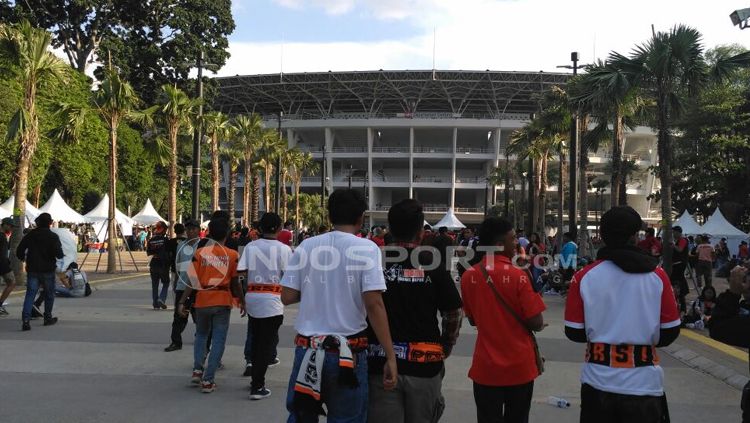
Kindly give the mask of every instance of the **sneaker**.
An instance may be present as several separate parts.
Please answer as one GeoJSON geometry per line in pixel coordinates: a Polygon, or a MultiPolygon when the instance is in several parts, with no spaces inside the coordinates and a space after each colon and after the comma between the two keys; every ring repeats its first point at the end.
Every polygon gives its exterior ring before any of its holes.
{"type": "Polygon", "coordinates": [[[172,343],[167,347],[163,350],[166,352],[171,352],[175,351],[183,349],[182,348],[182,346],[177,344],[172,343]]]}
{"type": "Polygon", "coordinates": [[[251,362],[247,362],[246,365],[243,375],[244,377],[248,377],[252,375],[252,364],[251,362]]]}
{"type": "Polygon", "coordinates": [[[43,314],[39,307],[40,306],[34,305],[33,304],[31,314],[32,318],[44,317],[43,316],[43,314]]]}
{"type": "Polygon", "coordinates": [[[204,393],[209,393],[213,392],[216,388],[216,384],[214,382],[202,381],[201,384],[201,392],[204,393]]]}
{"type": "Polygon", "coordinates": [[[54,325],[58,322],[58,318],[56,317],[52,317],[50,318],[46,318],[45,317],[43,326],[50,326],[54,325]]]}
{"type": "Polygon", "coordinates": [[[268,368],[276,367],[280,364],[280,360],[277,358],[275,358],[269,363],[268,368]]]}
{"type": "Polygon", "coordinates": [[[266,398],[270,396],[271,395],[271,391],[264,387],[263,388],[257,389],[252,390],[250,396],[250,400],[261,400],[266,398]]]}
{"type": "Polygon", "coordinates": [[[0,317],[4,317],[9,315],[9,314],[4,306],[0,306],[0,317]]]}
{"type": "Polygon", "coordinates": [[[695,324],[693,323],[687,323],[686,325],[685,323],[685,327],[689,329],[695,329],[695,324]]]}
{"type": "Polygon", "coordinates": [[[159,308],[162,310],[166,310],[168,308],[166,304],[164,302],[160,301],[159,304],[159,308]]]}
{"type": "Polygon", "coordinates": [[[193,371],[191,379],[191,384],[197,385],[201,384],[202,380],[203,372],[202,370],[193,370],[193,371]]]}
{"type": "Polygon", "coordinates": [[[224,364],[220,362],[217,368],[217,370],[224,370],[225,368],[224,364]]]}
{"type": "Polygon", "coordinates": [[[694,323],[695,329],[702,330],[705,328],[705,325],[703,321],[701,320],[699,320],[694,323]]]}
{"type": "Polygon", "coordinates": [[[29,331],[31,329],[29,321],[23,321],[22,324],[22,331],[29,331]]]}

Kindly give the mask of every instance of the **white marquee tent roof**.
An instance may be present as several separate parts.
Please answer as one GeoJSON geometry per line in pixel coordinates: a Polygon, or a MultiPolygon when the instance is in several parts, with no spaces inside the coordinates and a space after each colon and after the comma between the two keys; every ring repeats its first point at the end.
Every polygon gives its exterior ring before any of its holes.
{"type": "MultiPolygon", "coordinates": [[[[35,207],[27,200],[26,203],[25,212],[26,218],[29,223],[32,223],[41,212],[40,210],[35,207]]],[[[9,212],[8,216],[13,215],[13,210],[15,203],[15,196],[11,194],[11,197],[2,204],[0,206],[3,210],[7,210],[9,212]]]]}
{"type": "Polygon", "coordinates": [[[706,224],[702,226],[702,232],[710,235],[714,237],[738,237],[747,238],[748,235],[728,222],[721,212],[718,207],[709,218],[706,224]]]}
{"type": "Polygon", "coordinates": [[[158,213],[153,206],[149,198],[146,203],[142,210],[134,216],[133,215],[132,219],[136,224],[145,225],[151,225],[155,224],[159,221],[166,222],[158,213]]]}
{"type": "Polygon", "coordinates": [[[451,207],[446,214],[440,221],[433,225],[432,224],[433,228],[447,227],[449,229],[458,229],[465,228],[465,226],[455,215],[451,207]]]}
{"type": "Polygon", "coordinates": [[[686,209],[681,216],[673,224],[673,226],[681,226],[684,235],[697,235],[705,233],[705,229],[698,225],[690,213],[686,209]]]}
{"type": "Polygon", "coordinates": [[[50,214],[53,220],[66,223],[73,223],[77,224],[84,223],[88,223],[88,219],[68,206],[59,193],[57,189],[55,189],[51,197],[39,210],[50,214]]]}
{"type": "MultiPolygon", "coordinates": [[[[88,213],[85,216],[89,221],[94,222],[103,221],[108,219],[109,198],[108,194],[105,194],[99,204],[93,209],[88,213]]],[[[124,224],[132,224],[133,223],[132,219],[120,211],[116,209],[116,219],[117,223],[124,224]]]]}

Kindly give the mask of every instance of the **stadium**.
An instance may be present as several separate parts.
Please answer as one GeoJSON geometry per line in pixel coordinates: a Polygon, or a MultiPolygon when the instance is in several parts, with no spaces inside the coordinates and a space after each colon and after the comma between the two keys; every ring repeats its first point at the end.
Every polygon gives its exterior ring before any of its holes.
{"type": "MultiPolygon", "coordinates": [[[[411,70],[276,74],[218,77],[219,93],[214,108],[230,115],[257,113],[263,116],[267,127],[277,128],[282,111],[281,128],[290,145],[311,153],[316,161],[325,165],[325,173],[303,178],[302,192],[318,194],[349,186],[363,190],[368,200],[370,224],[384,224],[389,206],[405,198],[415,198],[423,203],[428,223],[435,223],[450,210],[466,225],[478,224],[495,198],[501,204],[504,185],[490,185],[488,176],[496,166],[507,160],[514,162],[516,156],[505,154],[512,132],[526,125],[531,114],[537,111],[539,95],[554,86],[564,86],[571,75],[563,73],[533,72],[411,70]]],[[[649,127],[637,127],[626,134],[623,157],[636,165],[627,182],[627,200],[650,224],[659,220],[659,209],[649,197],[659,182],[647,169],[656,162],[656,136],[649,127]]],[[[608,179],[609,147],[605,145],[599,151],[590,153],[589,180],[608,179]]],[[[599,210],[607,210],[609,202],[606,189],[600,196],[592,186],[588,197],[591,229],[599,210]]],[[[555,182],[548,187],[547,215],[556,215],[558,197],[555,182]]],[[[523,178],[519,174],[512,189],[516,197],[523,189],[523,178]]],[[[239,175],[237,196],[244,188],[245,176],[239,175]]],[[[550,169],[557,169],[556,158],[550,169]]]]}

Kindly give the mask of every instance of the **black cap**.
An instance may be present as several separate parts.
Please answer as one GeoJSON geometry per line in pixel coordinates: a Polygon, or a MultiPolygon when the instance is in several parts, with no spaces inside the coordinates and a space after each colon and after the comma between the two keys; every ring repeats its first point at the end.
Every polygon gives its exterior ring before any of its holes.
{"type": "Polygon", "coordinates": [[[678,226],[673,226],[672,230],[677,232],[681,233],[683,232],[683,228],[682,230],[681,226],[677,225],[678,226]]]}
{"type": "Polygon", "coordinates": [[[2,225],[6,225],[14,227],[16,227],[16,225],[13,219],[14,218],[8,217],[4,218],[3,218],[1,223],[2,225]]]}
{"type": "Polygon", "coordinates": [[[632,208],[628,206],[620,206],[612,208],[603,215],[601,219],[601,232],[604,243],[608,246],[624,246],[630,238],[641,230],[644,225],[640,215],[632,208]]]}
{"type": "Polygon", "coordinates": [[[36,225],[39,227],[50,227],[52,223],[52,218],[50,214],[48,213],[41,213],[35,220],[36,225]]]}
{"type": "Polygon", "coordinates": [[[197,220],[193,219],[188,219],[184,224],[185,227],[187,228],[192,227],[196,228],[200,228],[200,224],[197,220]]]}

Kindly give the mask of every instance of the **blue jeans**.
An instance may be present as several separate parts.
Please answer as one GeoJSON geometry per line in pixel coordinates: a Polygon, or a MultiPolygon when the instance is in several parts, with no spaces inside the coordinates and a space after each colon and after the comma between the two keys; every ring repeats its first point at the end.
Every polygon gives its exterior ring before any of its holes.
{"type": "Polygon", "coordinates": [[[154,308],[159,307],[160,303],[166,303],[170,281],[170,273],[169,269],[151,268],[150,273],[152,284],[152,304],[154,308]],[[159,292],[159,284],[163,284],[159,292]]]}
{"type": "Polygon", "coordinates": [[[223,356],[230,320],[231,308],[223,306],[211,306],[213,307],[195,308],[196,326],[196,330],[194,348],[194,370],[199,370],[203,371],[203,381],[214,382],[214,376],[223,356]],[[211,336],[211,344],[206,366],[204,367],[207,351],[207,343],[209,335],[211,336]]]}
{"type": "Polygon", "coordinates": [[[44,287],[45,294],[44,301],[45,307],[44,314],[44,318],[48,319],[52,317],[52,312],[55,296],[55,272],[48,273],[27,273],[27,286],[22,314],[22,320],[27,321],[31,319],[32,306],[41,285],[44,287]]]}
{"type": "MultiPolygon", "coordinates": [[[[368,376],[366,351],[354,354],[355,364],[355,374],[359,383],[358,388],[349,388],[340,386],[338,382],[339,366],[339,359],[338,352],[326,352],[322,375],[321,392],[327,412],[327,423],[366,423],[367,419],[368,391],[368,376]]],[[[288,388],[287,401],[287,409],[290,413],[287,423],[314,423],[318,422],[319,415],[301,415],[292,411],[292,407],[294,395],[294,386],[306,349],[298,346],[295,351],[295,358],[288,388]]]]}

